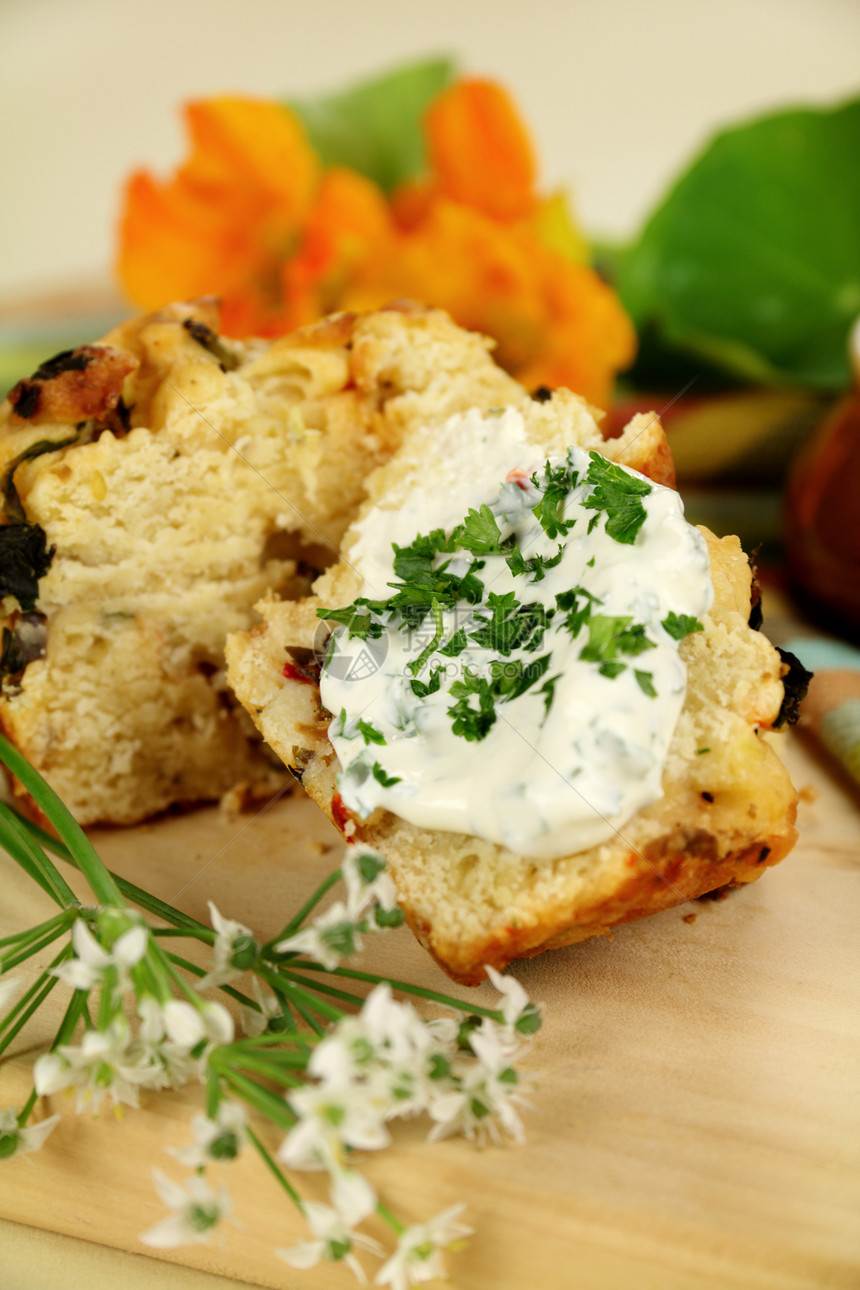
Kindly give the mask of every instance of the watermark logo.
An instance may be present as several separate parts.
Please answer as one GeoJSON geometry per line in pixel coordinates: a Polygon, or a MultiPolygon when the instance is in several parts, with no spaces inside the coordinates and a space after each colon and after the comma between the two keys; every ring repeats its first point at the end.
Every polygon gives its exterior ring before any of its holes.
{"type": "Polygon", "coordinates": [[[389,647],[389,635],[385,631],[380,637],[363,640],[349,639],[345,631],[332,631],[328,624],[321,622],[317,630],[314,641],[314,654],[322,674],[341,681],[358,682],[367,680],[378,672],[387,658],[389,647]]]}

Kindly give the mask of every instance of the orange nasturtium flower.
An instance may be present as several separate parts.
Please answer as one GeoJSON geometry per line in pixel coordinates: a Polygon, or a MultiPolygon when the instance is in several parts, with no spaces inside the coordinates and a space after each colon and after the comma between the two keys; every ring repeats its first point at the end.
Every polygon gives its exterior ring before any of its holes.
{"type": "Polygon", "coordinates": [[[615,374],[631,362],[636,344],[633,328],[614,293],[587,264],[583,239],[571,222],[563,194],[542,196],[535,190],[535,160],[528,134],[508,94],[492,82],[466,79],[437,96],[425,116],[427,174],[386,196],[372,181],[345,167],[323,167],[294,115],[277,103],[226,97],[187,106],[192,154],[171,178],[161,183],[141,171],[128,184],[121,228],[119,276],[132,300],[145,307],[156,307],[172,299],[214,293],[222,298],[224,331],[233,335],[277,335],[336,309],[371,308],[405,296],[446,309],[459,324],[494,337],[498,361],[528,387],[566,385],[598,405],[607,407],[615,374]]]}

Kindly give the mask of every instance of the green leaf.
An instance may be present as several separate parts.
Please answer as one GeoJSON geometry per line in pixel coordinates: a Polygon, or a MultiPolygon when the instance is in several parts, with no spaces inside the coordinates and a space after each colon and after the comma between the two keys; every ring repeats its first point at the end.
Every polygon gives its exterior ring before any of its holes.
{"type": "Polygon", "coordinates": [[[602,603],[600,599],[582,587],[577,587],[559,594],[555,597],[558,609],[566,614],[564,625],[574,638],[578,634],[583,624],[592,614],[592,605],[602,603]]]}
{"type": "Polygon", "coordinates": [[[362,736],[365,744],[371,744],[384,745],[386,741],[385,737],[372,724],[361,719],[357,722],[358,730],[362,736]]]}
{"type": "Polygon", "coordinates": [[[662,625],[669,635],[679,641],[690,634],[704,630],[702,623],[694,617],[684,614],[679,615],[671,610],[667,617],[662,621],[662,625]]]}
{"type": "Polygon", "coordinates": [[[453,719],[452,726],[453,733],[464,738],[468,741],[481,741],[488,733],[496,719],[494,696],[489,682],[466,667],[462,680],[456,681],[451,685],[450,694],[457,702],[447,709],[447,715],[453,719]],[[472,707],[469,700],[473,694],[478,700],[478,709],[472,707]]]}
{"type": "Polygon", "coordinates": [[[657,693],[653,683],[653,674],[649,672],[639,670],[635,670],[634,674],[636,680],[644,694],[649,697],[653,698],[657,697],[657,693]]]}
{"type": "Polygon", "coordinates": [[[291,100],[287,104],[302,120],[311,143],[325,165],[343,165],[353,168],[388,192],[404,181],[421,173],[425,163],[424,142],[421,127],[422,116],[429,103],[452,81],[455,71],[454,61],[446,56],[422,61],[381,74],[339,93],[319,98],[291,100]]]}
{"type": "Polygon", "coordinates": [[[402,781],[400,777],[395,777],[389,776],[378,761],[372,765],[372,772],[373,776],[381,786],[388,788],[402,781]]]}
{"type": "Polygon", "coordinates": [[[448,657],[457,657],[467,646],[467,640],[464,628],[461,628],[453,634],[445,646],[441,647],[438,652],[448,657]]]}
{"type": "Polygon", "coordinates": [[[532,484],[542,490],[542,499],[532,510],[549,539],[555,540],[559,535],[566,535],[574,524],[573,520],[565,521],[563,517],[564,505],[568,495],[578,485],[579,473],[568,466],[553,468],[547,460],[543,482],[539,481],[537,475],[532,476],[532,484]]]}
{"type": "Polygon", "coordinates": [[[514,649],[521,648],[531,653],[540,646],[548,624],[548,615],[541,603],[518,604],[515,591],[503,594],[489,593],[486,605],[492,616],[488,619],[477,615],[475,621],[480,624],[479,629],[468,634],[480,646],[508,656],[514,649]]]}
{"type": "Polygon", "coordinates": [[[688,168],[650,218],[636,243],[620,258],[616,285],[640,332],[653,328],[665,344],[686,350],[743,380],[804,384],[830,392],[846,387],[850,379],[846,337],[860,307],[860,99],[832,109],[791,109],[746,122],[718,134],[688,168]]]}
{"type": "MultiPolygon", "coordinates": [[[[630,474],[621,467],[593,451],[589,453],[590,463],[585,482],[592,487],[590,496],[583,504],[588,509],[605,512],[607,517],[605,526],[607,535],[622,544],[633,544],[640,529],[646,518],[646,511],[640,499],[651,492],[651,486],[648,481],[630,474]]],[[[595,515],[590,522],[588,532],[590,533],[598,517],[595,515]]]]}
{"type": "Polygon", "coordinates": [[[426,698],[431,694],[436,692],[440,689],[441,679],[444,669],[441,665],[434,668],[427,683],[417,680],[410,680],[410,686],[413,693],[420,698],[426,698]]]}
{"type": "Polygon", "coordinates": [[[359,610],[359,606],[366,606],[368,602],[360,598],[353,605],[340,609],[319,608],[316,612],[316,616],[327,621],[332,621],[347,627],[349,639],[358,638],[363,640],[379,638],[382,634],[383,628],[381,624],[373,622],[370,612],[362,614],[359,610]]]}
{"type": "MultiPolygon", "coordinates": [[[[493,694],[505,700],[510,701],[518,697],[545,675],[552,655],[547,654],[526,664],[520,659],[507,661],[495,660],[491,661],[492,685],[493,694]]],[[[548,710],[548,704],[545,697],[545,709],[548,710]]]]}
{"type": "Polygon", "coordinates": [[[580,653],[581,660],[601,663],[600,672],[610,677],[619,674],[624,665],[615,665],[617,654],[622,653],[635,656],[656,646],[646,637],[644,624],[633,624],[630,616],[615,617],[595,614],[588,619],[589,640],[580,653]]]}
{"type": "Polygon", "coordinates": [[[479,510],[470,508],[467,516],[457,534],[459,545],[476,555],[500,553],[501,533],[495,517],[487,504],[482,504],[479,510]]]}

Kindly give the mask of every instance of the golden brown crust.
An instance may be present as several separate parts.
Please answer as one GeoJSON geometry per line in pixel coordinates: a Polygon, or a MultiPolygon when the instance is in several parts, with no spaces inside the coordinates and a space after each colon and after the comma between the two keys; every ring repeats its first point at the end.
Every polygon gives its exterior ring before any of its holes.
{"type": "Polygon", "coordinates": [[[124,381],[137,367],[137,361],[128,353],[103,345],[82,345],[76,349],[59,354],[44,364],[29,378],[19,381],[8,394],[11,410],[10,421],[13,426],[22,424],[37,425],[78,422],[92,418],[103,419],[116,408],[122,395],[124,381]]]}

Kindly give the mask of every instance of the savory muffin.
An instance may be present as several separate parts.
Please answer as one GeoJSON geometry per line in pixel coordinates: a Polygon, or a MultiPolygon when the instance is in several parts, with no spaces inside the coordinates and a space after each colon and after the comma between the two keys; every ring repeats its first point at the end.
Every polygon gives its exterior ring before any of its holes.
{"type": "Polygon", "coordinates": [[[738,542],[687,526],[674,490],[670,455],[657,417],[637,417],[619,439],[604,441],[591,408],[563,390],[546,401],[460,415],[409,431],[392,459],[369,478],[367,500],[343,539],[341,559],[301,602],[261,601],[262,624],[227,639],[228,681],[262,734],[347,838],[377,849],[388,862],[404,911],[417,936],[451,976],[467,984],[480,981],[486,967],[577,941],[725,885],[751,882],[794,845],[796,796],[781,762],[763,734],[784,712],[783,660],[763,635],[750,626],[752,572],[738,542]]]}
{"type": "Polygon", "coordinates": [[[56,789],[80,822],[132,823],[175,804],[213,799],[238,786],[265,793],[281,775],[224,683],[224,637],[252,625],[254,603],[271,592],[290,595],[307,588],[307,568],[318,570],[335,558],[337,544],[363,498],[367,474],[388,459],[410,427],[467,407],[523,400],[526,393],[491,361],[488,341],[460,330],[442,313],[405,305],[362,315],[341,315],[277,340],[237,342],[219,338],[216,302],[204,300],[129,320],[96,344],[58,355],[14,388],[0,411],[0,469],[3,475],[0,575],[3,634],[0,727],[56,789]]]}

